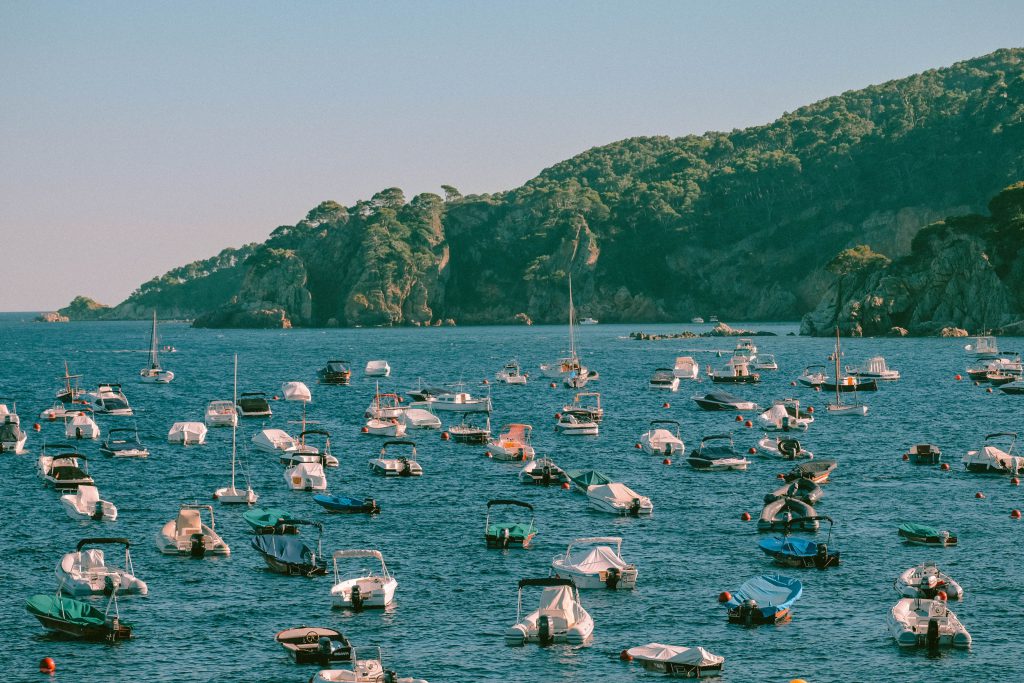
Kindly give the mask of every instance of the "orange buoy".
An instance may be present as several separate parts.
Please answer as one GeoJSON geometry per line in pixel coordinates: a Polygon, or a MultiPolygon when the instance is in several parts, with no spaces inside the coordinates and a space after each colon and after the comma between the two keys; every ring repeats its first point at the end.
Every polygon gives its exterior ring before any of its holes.
{"type": "Polygon", "coordinates": [[[940,467],[941,471],[949,471],[950,467],[948,463],[942,463],[940,467]]]}
{"type": "Polygon", "coordinates": [[[367,426],[363,426],[361,429],[361,433],[368,433],[369,431],[367,426]]]}
{"type": "Polygon", "coordinates": [[[939,590],[936,594],[936,599],[944,601],[948,599],[948,597],[945,591],[944,591],[939,590]]]}
{"type": "Polygon", "coordinates": [[[34,423],[33,427],[34,431],[38,432],[41,431],[41,425],[38,423],[34,423]]]}
{"type": "Polygon", "coordinates": [[[749,512],[743,512],[741,515],[741,520],[744,521],[751,521],[752,518],[749,512]]]}
{"type": "Polygon", "coordinates": [[[731,594],[727,591],[724,591],[719,594],[718,599],[719,603],[724,603],[729,602],[732,598],[731,594]]]}
{"type": "Polygon", "coordinates": [[[484,385],[488,385],[489,384],[489,380],[485,379],[484,378],[483,383],[484,385]]]}
{"type": "Polygon", "coordinates": [[[752,421],[748,420],[744,423],[744,424],[746,428],[751,428],[754,426],[753,425],[752,421]]]}
{"type": "Polygon", "coordinates": [[[757,453],[757,449],[753,446],[748,449],[748,453],[751,454],[755,454],[757,453]]]}
{"type": "Polygon", "coordinates": [[[906,453],[905,452],[902,456],[902,460],[904,461],[908,461],[909,459],[909,455],[906,453]]]}
{"type": "Polygon", "coordinates": [[[642,447],[642,445],[638,442],[634,444],[636,449],[641,449],[642,447]]]}
{"type": "Polygon", "coordinates": [[[668,402],[664,402],[662,406],[662,407],[666,409],[670,408],[670,403],[668,402]]]}
{"type": "Polygon", "coordinates": [[[276,401],[280,400],[278,395],[274,395],[273,398],[274,401],[276,401]]]}
{"type": "Polygon", "coordinates": [[[980,386],[980,382],[979,381],[975,381],[974,384],[974,386],[980,386]]]}
{"type": "Polygon", "coordinates": [[[40,673],[46,673],[51,674],[55,672],[56,668],[55,661],[49,657],[45,657],[40,661],[39,665],[39,669],[40,673]]]}
{"type": "Polygon", "coordinates": [[[1021,517],[1021,511],[1018,509],[1013,509],[1010,514],[1011,519],[1020,519],[1021,517]]]}
{"type": "Polygon", "coordinates": [[[552,382],[550,384],[550,388],[556,388],[556,383],[552,382]]]}
{"type": "Polygon", "coordinates": [[[633,657],[628,651],[624,649],[620,653],[619,657],[621,661],[628,662],[633,661],[633,657]]]}
{"type": "Polygon", "coordinates": [[[743,416],[741,415],[737,415],[735,419],[736,422],[742,422],[743,420],[743,416]]]}
{"type": "Polygon", "coordinates": [[[962,380],[962,376],[959,374],[955,375],[955,381],[960,381],[962,380]]]}
{"type": "Polygon", "coordinates": [[[1013,476],[1010,480],[1010,484],[1014,486],[1018,486],[1020,482],[1018,478],[1013,476]]]}
{"type": "Polygon", "coordinates": [[[991,394],[992,392],[993,394],[993,389],[990,387],[986,389],[986,392],[991,394]]]}
{"type": "Polygon", "coordinates": [[[561,419],[561,414],[556,412],[554,415],[554,419],[559,420],[561,419]]]}
{"type": "Polygon", "coordinates": [[[807,409],[807,412],[812,414],[816,411],[815,410],[813,406],[809,406],[807,409]]]}
{"type": "Polygon", "coordinates": [[[490,450],[485,452],[485,457],[490,458],[494,457],[493,456],[490,450]]]}
{"type": "Polygon", "coordinates": [[[445,441],[449,440],[450,438],[450,434],[446,431],[445,431],[441,433],[441,439],[445,441]]]}
{"type": "Polygon", "coordinates": [[[796,385],[797,387],[797,382],[795,381],[791,381],[790,385],[795,387],[796,385]]]}
{"type": "Polygon", "coordinates": [[[565,482],[563,484],[562,482],[561,488],[564,490],[568,490],[570,487],[569,483],[565,482]]]}
{"type": "Polygon", "coordinates": [[[777,479],[783,480],[785,479],[785,475],[783,473],[779,473],[778,475],[777,473],[777,479]]]}
{"type": "Polygon", "coordinates": [[[977,499],[984,499],[985,497],[986,496],[982,492],[978,491],[980,492],[976,492],[975,497],[977,499]]]}
{"type": "Polygon", "coordinates": [[[666,457],[663,461],[663,464],[666,465],[671,465],[672,463],[671,459],[667,458],[666,457]]]}

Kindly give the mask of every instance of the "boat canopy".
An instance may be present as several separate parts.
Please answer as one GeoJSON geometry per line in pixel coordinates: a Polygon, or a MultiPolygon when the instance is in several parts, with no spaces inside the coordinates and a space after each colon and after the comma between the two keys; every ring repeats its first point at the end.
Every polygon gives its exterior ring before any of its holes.
{"type": "Polygon", "coordinates": [[[282,390],[285,400],[290,401],[312,402],[311,393],[308,387],[302,382],[295,381],[293,382],[286,382],[282,384],[282,390]]]}
{"type": "Polygon", "coordinates": [[[518,584],[520,588],[531,586],[551,587],[554,586],[566,586],[575,588],[575,583],[571,578],[551,577],[544,578],[533,578],[521,579],[518,584]]]}
{"type": "Polygon", "coordinates": [[[904,523],[899,526],[900,530],[909,535],[920,537],[936,537],[940,536],[942,532],[938,529],[929,525],[914,523],[904,523]]]}
{"type": "Polygon", "coordinates": [[[510,505],[523,507],[532,511],[534,509],[532,505],[528,503],[510,499],[492,499],[487,502],[488,508],[495,505],[510,505]]]}
{"type": "Polygon", "coordinates": [[[59,595],[38,594],[31,597],[27,602],[27,610],[34,614],[52,618],[67,623],[90,627],[105,626],[105,613],[88,603],[59,595]]]}
{"type": "Polygon", "coordinates": [[[533,429],[531,425],[519,423],[512,423],[503,427],[506,431],[504,435],[511,439],[522,441],[526,440],[533,429]]]}
{"type": "Polygon", "coordinates": [[[585,488],[591,486],[608,484],[612,481],[609,477],[595,470],[569,470],[566,474],[571,479],[579,485],[585,488]]]}
{"type": "Polygon", "coordinates": [[[757,576],[745,582],[740,588],[733,592],[731,598],[727,604],[731,609],[737,607],[746,600],[753,600],[767,616],[775,612],[777,608],[787,608],[802,595],[802,584],[799,580],[776,574],[757,576]]]}
{"type": "Polygon", "coordinates": [[[76,551],[81,551],[84,546],[89,545],[112,544],[124,545],[126,548],[130,547],[130,542],[128,538],[112,537],[98,537],[96,538],[86,538],[79,541],[76,546],[76,551]]]}
{"type": "Polygon", "coordinates": [[[627,653],[632,656],[634,660],[669,663],[697,667],[707,667],[724,663],[724,658],[714,654],[701,647],[685,647],[652,643],[643,646],[639,646],[627,649],[627,653]]]}
{"type": "Polygon", "coordinates": [[[295,535],[265,534],[258,534],[253,537],[252,545],[260,552],[275,558],[285,563],[302,565],[307,564],[312,564],[315,558],[314,550],[305,544],[301,536],[295,535]]]}
{"type": "MultiPolygon", "coordinates": [[[[607,546],[601,546],[584,549],[568,555],[566,564],[584,572],[593,573],[605,570],[611,567],[617,568],[621,571],[629,566],[617,553],[607,546]]],[[[606,540],[620,541],[620,539],[595,539],[599,541],[606,540]]]]}
{"type": "Polygon", "coordinates": [[[680,427],[680,423],[676,420],[666,419],[654,419],[656,420],[651,420],[649,424],[652,425],[660,424],[675,425],[677,428],[680,427]]]}
{"type": "Polygon", "coordinates": [[[383,562],[383,557],[381,551],[370,549],[351,549],[349,550],[339,550],[334,552],[332,556],[334,560],[346,558],[375,558],[383,562]]]}
{"type": "Polygon", "coordinates": [[[705,400],[728,404],[744,401],[743,399],[724,391],[712,391],[705,395],[705,400]]]}

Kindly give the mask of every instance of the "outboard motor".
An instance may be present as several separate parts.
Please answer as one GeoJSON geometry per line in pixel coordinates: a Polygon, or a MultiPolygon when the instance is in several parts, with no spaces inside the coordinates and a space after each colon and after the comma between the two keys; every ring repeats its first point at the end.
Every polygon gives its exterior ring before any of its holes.
{"type": "Polygon", "coordinates": [[[550,485],[552,478],[552,474],[550,466],[544,466],[542,470],[542,481],[543,485],[550,485]]]}
{"type": "Polygon", "coordinates": [[[364,601],[359,585],[357,584],[352,587],[350,596],[352,605],[357,612],[362,610],[364,601]]]}
{"type": "Polygon", "coordinates": [[[501,532],[501,547],[507,549],[510,543],[510,533],[508,529],[504,528],[501,532]]]}
{"type": "Polygon", "coordinates": [[[396,683],[398,679],[396,672],[392,670],[385,670],[383,673],[383,683],[396,683]]]}
{"type": "Polygon", "coordinates": [[[364,506],[369,513],[376,513],[380,511],[379,507],[374,498],[365,498],[364,501],[364,506]]]}
{"type": "Polygon", "coordinates": [[[96,501],[94,505],[94,510],[91,516],[92,519],[98,521],[103,519],[104,515],[103,505],[102,501],[96,501]]]}
{"type": "Polygon", "coordinates": [[[640,498],[634,498],[629,509],[629,513],[631,516],[638,517],[640,513],[641,507],[640,498]]]}
{"type": "Polygon", "coordinates": [[[612,590],[616,590],[621,578],[620,570],[616,567],[614,567],[608,570],[605,581],[606,588],[612,590]]]}
{"type": "Polygon", "coordinates": [[[751,599],[749,599],[742,602],[739,607],[739,619],[742,624],[748,626],[753,625],[756,612],[758,605],[756,601],[751,599]]]}
{"type": "Polygon", "coordinates": [[[76,439],[82,439],[83,437],[83,432],[81,427],[76,427],[75,430],[75,435],[76,439]]]}
{"type": "Polygon", "coordinates": [[[104,575],[103,595],[110,596],[118,587],[119,583],[113,575],[108,574],[104,575]]]}
{"type": "Polygon", "coordinates": [[[937,619],[933,618],[928,621],[926,636],[926,644],[929,650],[932,651],[938,649],[939,643],[939,623],[937,619]]]}
{"type": "Polygon", "coordinates": [[[815,566],[820,569],[828,567],[830,563],[830,559],[828,555],[828,549],[826,543],[816,543],[816,555],[814,559],[815,566]]]}
{"type": "Polygon", "coordinates": [[[189,555],[193,558],[202,559],[205,555],[206,549],[204,533],[196,533],[191,536],[190,540],[189,555]]]}
{"type": "Polygon", "coordinates": [[[405,457],[399,457],[399,476],[411,476],[412,472],[411,467],[407,458],[405,457]]]}
{"type": "Polygon", "coordinates": [[[538,619],[538,639],[540,644],[543,645],[551,644],[554,639],[551,629],[549,617],[545,615],[541,615],[538,619]]]}

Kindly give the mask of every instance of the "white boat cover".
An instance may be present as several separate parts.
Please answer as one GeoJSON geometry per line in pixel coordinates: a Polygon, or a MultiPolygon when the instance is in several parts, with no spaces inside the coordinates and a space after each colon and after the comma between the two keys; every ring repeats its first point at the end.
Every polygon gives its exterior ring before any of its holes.
{"type": "Polygon", "coordinates": [[[569,561],[565,565],[583,573],[594,574],[613,568],[621,570],[631,566],[618,556],[612,548],[604,546],[585,548],[570,554],[569,561]]]}
{"type": "Polygon", "coordinates": [[[292,450],[296,448],[296,443],[294,439],[282,429],[264,429],[252,437],[252,442],[261,449],[280,450],[284,451],[288,450],[292,450]]]}
{"type": "Polygon", "coordinates": [[[643,499],[644,497],[632,490],[624,484],[617,482],[611,482],[607,484],[592,486],[587,489],[587,494],[589,497],[602,499],[625,506],[629,506],[635,498],[643,499]]]}
{"type": "Polygon", "coordinates": [[[176,422],[171,427],[168,434],[168,441],[176,443],[200,443],[204,441],[208,431],[206,425],[200,422],[176,422]]]}
{"type": "Polygon", "coordinates": [[[544,588],[540,601],[539,616],[546,616],[564,620],[565,627],[572,627],[576,622],[576,602],[572,589],[568,586],[550,586],[544,588]]]}
{"type": "Polygon", "coordinates": [[[768,424],[772,424],[778,426],[782,424],[782,420],[789,416],[785,406],[779,404],[775,404],[759,416],[762,421],[768,424]]]}
{"type": "Polygon", "coordinates": [[[311,393],[308,387],[302,382],[295,381],[293,382],[286,382],[282,384],[282,390],[285,400],[290,401],[312,402],[311,393]]]}
{"type": "Polygon", "coordinates": [[[701,647],[685,647],[653,643],[647,645],[630,648],[626,652],[636,660],[660,662],[666,662],[698,667],[705,667],[724,663],[724,658],[714,654],[701,647]]]}
{"type": "Polygon", "coordinates": [[[335,559],[346,558],[360,558],[364,557],[375,558],[383,562],[383,557],[380,551],[371,549],[351,549],[349,550],[339,550],[334,552],[332,557],[335,559]]]}

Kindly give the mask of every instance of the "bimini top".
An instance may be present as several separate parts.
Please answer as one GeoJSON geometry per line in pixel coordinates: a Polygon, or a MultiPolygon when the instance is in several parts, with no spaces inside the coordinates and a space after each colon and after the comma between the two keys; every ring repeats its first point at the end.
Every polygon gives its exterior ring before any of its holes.
{"type": "Polygon", "coordinates": [[[695,667],[708,667],[724,663],[724,658],[714,654],[701,647],[684,647],[654,643],[650,643],[644,646],[639,646],[627,649],[627,653],[632,656],[634,660],[680,664],[695,667]]]}
{"type": "Polygon", "coordinates": [[[611,483],[611,479],[602,473],[595,470],[570,470],[566,472],[567,476],[580,486],[586,487],[611,483]]]}
{"type": "Polygon", "coordinates": [[[80,551],[87,545],[114,544],[123,545],[127,548],[130,547],[130,541],[126,538],[102,537],[96,538],[86,538],[79,541],[76,546],[76,551],[80,551]]]}
{"type": "Polygon", "coordinates": [[[550,587],[555,586],[567,586],[572,588],[576,587],[575,583],[571,578],[549,577],[547,578],[535,578],[521,579],[519,582],[519,588],[530,586],[550,587]]]}
{"type": "Polygon", "coordinates": [[[304,383],[295,381],[296,382],[286,382],[282,384],[282,390],[285,400],[294,401],[311,402],[311,393],[309,389],[304,383]]]}
{"type": "Polygon", "coordinates": [[[339,550],[334,552],[332,556],[334,559],[349,558],[375,558],[383,562],[383,557],[381,551],[370,549],[351,549],[349,550],[339,550]]]}
{"type": "Polygon", "coordinates": [[[510,499],[493,499],[488,501],[487,506],[490,507],[496,505],[510,505],[523,507],[532,511],[534,509],[532,505],[528,503],[510,499]]]}

